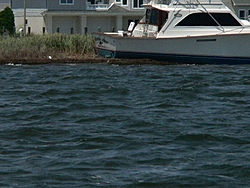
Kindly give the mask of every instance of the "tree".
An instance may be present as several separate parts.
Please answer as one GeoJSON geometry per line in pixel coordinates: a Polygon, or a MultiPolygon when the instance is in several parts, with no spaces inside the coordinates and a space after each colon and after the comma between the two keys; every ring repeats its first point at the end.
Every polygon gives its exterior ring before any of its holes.
{"type": "Polygon", "coordinates": [[[13,34],[14,32],[14,25],[15,27],[14,19],[14,15],[12,10],[8,7],[7,7],[2,11],[0,13],[0,34],[5,34],[5,33],[9,34],[13,34]]]}

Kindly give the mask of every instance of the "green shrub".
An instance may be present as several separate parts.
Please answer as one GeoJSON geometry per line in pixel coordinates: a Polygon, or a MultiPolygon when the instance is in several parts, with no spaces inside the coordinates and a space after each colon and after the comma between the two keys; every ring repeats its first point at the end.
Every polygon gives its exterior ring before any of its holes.
{"type": "Polygon", "coordinates": [[[12,11],[9,7],[7,7],[2,11],[0,13],[0,33],[1,35],[6,34],[13,34],[14,32],[14,25],[15,27],[14,20],[14,15],[12,11]]]}

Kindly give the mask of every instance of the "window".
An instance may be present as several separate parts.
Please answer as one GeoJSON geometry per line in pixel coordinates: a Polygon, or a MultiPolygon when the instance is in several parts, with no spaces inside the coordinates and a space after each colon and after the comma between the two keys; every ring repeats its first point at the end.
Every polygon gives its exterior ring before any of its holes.
{"type": "Polygon", "coordinates": [[[90,4],[95,4],[95,0],[88,0],[86,1],[90,4]]]}
{"type": "Polygon", "coordinates": [[[74,0],[59,0],[59,3],[62,5],[73,5],[74,4],[74,0]]]}
{"type": "Polygon", "coordinates": [[[156,9],[150,9],[152,10],[148,9],[147,12],[147,16],[149,16],[149,24],[157,25],[158,23],[158,17],[159,11],[156,9]]]}
{"type": "Polygon", "coordinates": [[[141,8],[143,3],[143,0],[133,0],[133,8],[141,8]]]}
{"type": "Polygon", "coordinates": [[[248,10],[248,13],[246,19],[249,20],[250,16],[250,10],[248,10]]]}
{"type": "Polygon", "coordinates": [[[182,21],[177,24],[177,26],[218,26],[217,22],[222,26],[241,26],[241,24],[229,13],[210,13],[210,15],[207,13],[195,13],[190,15],[189,15],[182,20],[182,21]]]}
{"type": "Polygon", "coordinates": [[[168,18],[168,12],[163,11],[156,9],[147,9],[146,12],[146,23],[153,25],[154,25],[158,26],[158,31],[160,31],[160,30],[165,23],[168,18]]]}
{"type": "Polygon", "coordinates": [[[127,0],[122,0],[122,5],[127,5],[127,0]]]}
{"type": "Polygon", "coordinates": [[[240,11],[239,9],[239,18],[241,19],[245,19],[246,17],[246,10],[241,9],[240,11]]]}

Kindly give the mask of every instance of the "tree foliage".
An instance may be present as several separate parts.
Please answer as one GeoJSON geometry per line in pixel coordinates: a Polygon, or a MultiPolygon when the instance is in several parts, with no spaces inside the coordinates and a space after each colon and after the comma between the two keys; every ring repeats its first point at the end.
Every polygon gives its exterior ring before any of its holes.
{"type": "Polygon", "coordinates": [[[15,27],[14,19],[14,15],[12,10],[8,7],[7,7],[2,11],[0,13],[0,33],[3,34],[13,34],[14,32],[14,25],[15,27]]]}

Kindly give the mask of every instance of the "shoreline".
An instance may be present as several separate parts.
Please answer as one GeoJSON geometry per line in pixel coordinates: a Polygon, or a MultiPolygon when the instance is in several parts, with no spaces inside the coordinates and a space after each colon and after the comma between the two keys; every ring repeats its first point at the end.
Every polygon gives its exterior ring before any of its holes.
{"type": "Polygon", "coordinates": [[[76,64],[91,63],[95,64],[100,63],[112,64],[123,65],[142,65],[146,64],[159,65],[175,65],[178,63],[170,62],[164,62],[148,59],[128,59],[108,58],[94,57],[91,57],[87,58],[51,58],[53,59],[45,58],[38,58],[34,59],[22,58],[24,59],[11,58],[5,59],[7,58],[0,58],[0,63],[1,65],[10,64],[15,64],[30,65],[34,65],[53,64],[76,64]]]}

